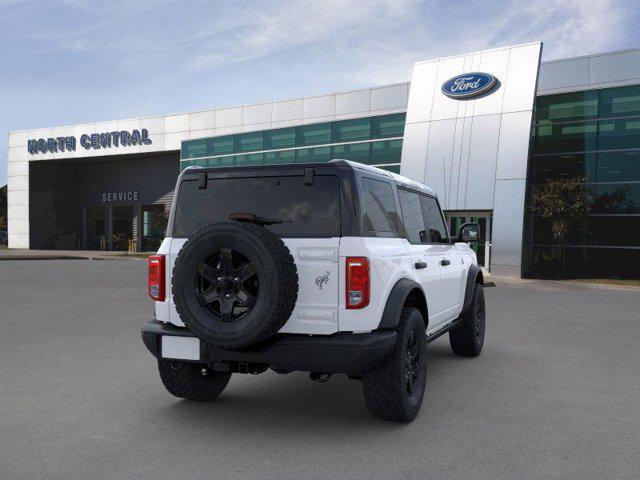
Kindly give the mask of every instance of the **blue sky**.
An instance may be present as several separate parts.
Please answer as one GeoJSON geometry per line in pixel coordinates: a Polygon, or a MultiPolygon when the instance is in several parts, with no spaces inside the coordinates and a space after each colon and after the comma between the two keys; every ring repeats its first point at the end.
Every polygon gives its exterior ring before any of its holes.
{"type": "Polygon", "coordinates": [[[640,0],[622,0],[434,1],[388,0],[348,1],[331,0],[305,1],[206,1],[120,0],[98,1],[68,0],[0,0],[0,185],[6,183],[7,131],[179,112],[289,98],[408,80],[413,62],[487,48],[538,40],[544,41],[543,60],[547,60],[640,46],[640,0]]]}

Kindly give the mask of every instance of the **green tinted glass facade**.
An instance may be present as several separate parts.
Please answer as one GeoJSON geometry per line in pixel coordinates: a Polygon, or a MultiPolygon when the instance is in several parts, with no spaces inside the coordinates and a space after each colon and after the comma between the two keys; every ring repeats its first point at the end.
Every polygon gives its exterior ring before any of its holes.
{"type": "Polygon", "coordinates": [[[201,139],[189,140],[182,143],[180,170],[192,165],[214,167],[238,165],[253,165],[316,162],[329,161],[335,157],[378,166],[395,172],[399,171],[400,160],[405,120],[405,113],[388,115],[314,124],[201,139]]]}
{"type": "Polygon", "coordinates": [[[629,86],[537,97],[527,180],[527,207],[525,215],[523,270],[524,276],[543,277],[640,277],[640,157],[640,85],[629,86]],[[573,226],[561,242],[552,220],[543,218],[537,204],[537,193],[548,187],[548,182],[580,179],[582,194],[586,199],[586,221],[573,226]]]}

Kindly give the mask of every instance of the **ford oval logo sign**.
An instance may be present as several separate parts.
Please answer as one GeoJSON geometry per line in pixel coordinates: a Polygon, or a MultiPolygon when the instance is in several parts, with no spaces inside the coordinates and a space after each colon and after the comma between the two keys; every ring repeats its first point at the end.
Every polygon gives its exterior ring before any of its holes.
{"type": "Polygon", "coordinates": [[[458,99],[465,99],[479,96],[490,91],[495,87],[497,80],[493,75],[486,73],[474,72],[456,76],[446,81],[441,88],[443,94],[451,98],[458,99]]]}

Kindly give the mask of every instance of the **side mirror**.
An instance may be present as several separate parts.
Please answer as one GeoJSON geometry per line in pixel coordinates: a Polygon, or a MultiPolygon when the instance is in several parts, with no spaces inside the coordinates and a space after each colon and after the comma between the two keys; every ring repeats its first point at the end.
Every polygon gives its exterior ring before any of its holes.
{"type": "Polygon", "coordinates": [[[465,223],[460,227],[458,237],[458,241],[464,242],[468,243],[478,241],[480,238],[480,227],[478,223],[465,223]]]}

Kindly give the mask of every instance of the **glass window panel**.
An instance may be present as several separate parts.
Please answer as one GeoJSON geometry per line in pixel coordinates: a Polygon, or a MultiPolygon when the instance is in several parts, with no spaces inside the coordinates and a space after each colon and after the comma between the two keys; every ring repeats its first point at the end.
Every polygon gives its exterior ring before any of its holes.
{"type": "Polygon", "coordinates": [[[258,153],[256,154],[251,154],[237,155],[233,156],[235,165],[263,165],[263,154],[258,153]]]}
{"type": "Polygon", "coordinates": [[[302,149],[296,150],[296,163],[321,162],[327,162],[331,160],[331,147],[320,147],[314,148],[302,149]]]}
{"type": "Polygon", "coordinates": [[[184,160],[180,161],[180,171],[181,171],[190,166],[197,166],[206,167],[207,165],[207,160],[205,159],[199,159],[197,160],[184,160]]]}
{"type": "Polygon", "coordinates": [[[597,172],[595,177],[597,182],[618,181],[640,181],[640,151],[617,152],[608,152],[598,153],[597,160],[597,172]]]}
{"type": "Polygon", "coordinates": [[[332,142],[348,142],[362,140],[368,140],[370,137],[370,130],[371,122],[369,118],[362,118],[357,119],[333,122],[332,127],[333,129],[332,142]]]}
{"type": "Polygon", "coordinates": [[[640,146],[640,119],[630,120],[604,120],[599,123],[598,149],[611,149],[636,148],[640,146]]]}
{"type": "Polygon", "coordinates": [[[295,163],[295,150],[286,150],[284,151],[272,152],[268,152],[264,154],[264,164],[280,164],[295,163]]]}
{"type": "Polygon", "coordinates": [[[391,165],[379,167],[379,168],[398,174],[400,174],[400,164],[396,164],[398,165],[391,165]]]}
{"type": "Polygon", "coordinates": [[[165,212],[164,205],[143,205],[142,210],[141,251],[157,251],[165,236],[168,218],[165,212]]]}
{"type": "Polygon", "coordinates": [[[234,153],[243,152],[247,152],[258,151],[263,149],[263,132],[262,131],[258,132],[253,132],[235,135],[234,138],[234,153]]]}
{"type": "Polygon", "coordinates": [[[181,158],[187,159],[190,158],[202,157],[206,156],[206,139],[198,139],[196,140],[182,141],[181,158]]]}
{"type": "Polygon", "coordinates": [[[268,130],[264,132],[264,149],[273,149],[295,147],[296,141],[296,128],[284,128],[282,129],[268,130]]]}
{"type": "Polygon", "coordinates": [[[231,156],[225,156],[219,157],[209,158],[207,162],[207,166],[209,167],[232,166],[234,163],[234,157],[230,155],[231,156]]]}
{"type": "Polygon", "coordinates": [[[233,136],[227,136],[215,137],[207,139],[206,144],[207,142],[206,150],[208,156],[227,154],[233,153],[233,136]]]}
{"type": "Polygon", "coordinates": [[[555,155],[533,156],[533,178],[530,179],[531,183],[538,184],[543,184],[552,179],[579,177],[583,176],[593,182],[596,177],[596,154],[567,154],[565,155],[555,155]]]}
{"type": "Polygon", "coordinates": [[[563,94],[538,97],[536,103],[536,118],[538,123],[546,123],[561,122],[596,117],[598,113],[598,99],[597,92],[593,91],[587,91],[583,92],[575,92],[563,94]]]}
{"type": "MultiPolygon", "coordinates": [[[[573,226],[566,240],[566,245],[605,246],[635,246],[639,248],[636,237],[627,233],[633,231],[640,231],[640,216],[618,215],[588,215],[585,226],[573,226]]],[[[534,218],[534,245],[560,245],[560,242],[555,239],[552,233],[552,222],[537,215],[534,218]]]]}
{"type": "Polygon", "coordinates": [[[600,102],[599,116],[604,117],[616,117],[640,115],[640,85],[633,85],[624,87],[604,89],[599,90],[600,102]]]}
{"type": "Polygon", "coordinates": [[[394,237],[400,236],[400,226],[399,217],[396,207],[394,195],[394,191],[390,183],[382,181],[364,177],[361,184],[362,185],[364,202],[364,225],[365,233],[373,236],[394,237]]]}
{"type": "Polygon", "coordinates": [[[376,139],[380,138],[401,137],[403,136],[405,123],[406,114],[403,113],[399,114],[371,117],[371,138],[376,139]]]}
{"type": "Polygon", "coordinates": [[[217,161],[218,166],[230,166],[234,165],[235,161],[235,157],[232,155],[228,155],[226,156],[219,157],[216,159],[212,159],[217,161]]]}
{"type": "Polygon", "coordinates": [[[577,242],[589,245],[614,246],[633,246],[638,247],[640,251],[636,235],[628,234],[631,232],[640,232],[640,216],[610,215],[604,215],[600,216],[589,216],[587,222],[586,229],[586,237],[584,242],[577,242]]]}
{"type": "Polygon", "coordinates": [[[381,142],[375,142],[371,143],[371,153],[370,164],[375,164],[400,163],[402,147],[402,140],[388,140],[381,142]]]}
{"type": "Polygon", "coordinates": [[[539,126],[535,128],[535,153],[576,152],[588,150],[595,150],[597,143],[597,132],[598,126],[596,122],[582,122],[573,124],[549,125],[539,126]]]}
{"type": "Polygon", "coordinates": [[[344,159],[362,163],[369,163],[370,151],[369,142],[365,143],[333,146],[332,158],[339,159],[344,159]]]}
{"type": "Polygon", "coordinates": [[[426,243],[426,230],[420,198],[418,194],[400,189],[398,191],[400,200],[403,222],[407,237],[410,243],[415,244],[426,243]]]}
{"type": "Polygon", "coordinates": [[[532,248],[531,259],[531,265],[527,267],[527,275],[550,278],[556,277],[621,278],[637,278],[637,273],[640,269],[640,249],[600,248],[578,247],[537,247],[532,248]]]}
{"type": "Polygon", "coordinates": [[[420,195],[423,207],[423,213],[425,217],[429,233],[427,240],[433,243],[449,243],[449,239],[445,223],[436,199],[425,195],[420,195]]]}
{"type": "Polygon", "coordinates": [[[296,146],[321,145],[319,144],[331,143],[331,123],[324,123],[322,124],[317,124],[301,126],[297,127],[296,146]]]}
{"type": "MultiPolygon", "coordinates": [[[[592,184],[587,187],[590,195],[590,213],[595,214],[640,214],[640,184],[636,183],[608,183],[603,184],[592,184]]],[[[635,237],[635,243],[640,243],[635,237]]]]}

